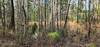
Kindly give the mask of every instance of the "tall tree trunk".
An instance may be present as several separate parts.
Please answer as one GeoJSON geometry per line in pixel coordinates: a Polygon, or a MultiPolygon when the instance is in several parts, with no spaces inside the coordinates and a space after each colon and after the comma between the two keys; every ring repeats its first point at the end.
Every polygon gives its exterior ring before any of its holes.
{"type": "Polygon", "coordinates": [[[2,17],[2,21],[3,29],[5,32],[5,27],[6,29],[5,24],[5,5],[4,4],[5,0],[3,0],[3,4],[1,5],[3,5],[3,9],[2,14],[3,12],[2,17]]]}
{"type": "Polygon", "coordinates": [[[89,7],[88,18],[88,23],[89,23],[88,27],[89,25],[88,30],[88,37],[90,37],[91,29],[91,19],[90,21],[91,17],[91,0],[89,0],[89,7]]]}
{"type": "Polygon", "coordinates": [[[70,4],[71,0],[69,0],[69,3],[67,5],[67,13],[65,19],[64,28],[65,30],[66,26],[68,19],[69,12],[70,4]]]}
{"type": "Polygon", "coordinates": [[[14,11],[15,13],[14,9],[14,5],[13,0],[11,0],[11,4],[12,10],[11,22],[11,26],[10,24],[11,28],[11,29],[15,30],[15,18],[14,14],[15,16],[14,11]]]}
{"type": "Polygon", "coordinates": [[[62,33],[64,35],[62,36],[67,36],[68,35],[67,26],[66,26],[68,21],[68,17],[69,13],[70,5],[71,0],[68,0],[67,3],[67,11],[66,9],[67,13],[65,17],[65,21],[62,33]]]}

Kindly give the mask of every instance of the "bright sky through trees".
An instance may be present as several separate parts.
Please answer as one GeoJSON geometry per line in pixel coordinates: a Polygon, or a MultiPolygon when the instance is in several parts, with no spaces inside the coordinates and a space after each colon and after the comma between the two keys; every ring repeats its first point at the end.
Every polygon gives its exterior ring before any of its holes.
{"type": "MultiPolygon", "coordinates": [[[[84,8],[82,9],[88,10],[89,8],[89,0],[85,0],[83,1],[84,5],[84,8]]],[[[71,3],[75,3],[78,4],[78,0],[72,0],[71,3]]],[[[93,0],[96,1],[97,4],[99,2],[99,0],[93,0]]],[[[93,8],[93,4],[91,4],[91,8],[93,8]]],[[[92,0],[90,0],[92,1],[94,1],[92,0]]]]}

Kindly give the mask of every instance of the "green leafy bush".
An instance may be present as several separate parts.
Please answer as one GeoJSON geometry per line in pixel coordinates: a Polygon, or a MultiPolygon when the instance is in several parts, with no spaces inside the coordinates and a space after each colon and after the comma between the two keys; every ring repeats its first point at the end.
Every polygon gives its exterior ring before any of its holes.
{"type": "Polygon", "coordinates": [[[50,39],[52,40],[55,41],[59,40],[61,36],[60,32],[52,32],[48,33],[49,40],[50,39]]]}
{"type": "Polygon", "coordinates": [[[91,43],[90,42],[89,47],[97,47],[96,44],[97,43],[91,43]]]}

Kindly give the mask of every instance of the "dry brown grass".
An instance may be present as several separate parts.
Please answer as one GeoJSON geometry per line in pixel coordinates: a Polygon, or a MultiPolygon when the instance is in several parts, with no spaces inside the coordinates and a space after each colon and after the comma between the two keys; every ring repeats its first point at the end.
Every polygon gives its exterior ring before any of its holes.
{"type": "MultiPolygon", "coordinates": [[[[66,26],[69,28],[70,27],[71,32],[73,30],[77,30],[77,28],[82,29],[80,30],[84,29],[84,25],[80,25],[82,24],[75,22],[77,21],[68,21],[66,26]]],[[[65,21],[58,21],[54,22],[54,24],[57,29],[57,25],[58,23],[58,27],[63,28],[65,23],[65,21]]],[[[37,21],[33,22],[28,22],[28,26],[31,26],[35,24],[33,23],[36,23],[39,27],[39,24],[41,22],[36,22],[37,21]]],[[[42,24],[41,23],[40,25],[43,25],[44,28],[45,26],[45,22],[42,22],[42,24]]],[[[50,23],[46,23],[47,26],[50,26],[48,24],[50,23]]]]}

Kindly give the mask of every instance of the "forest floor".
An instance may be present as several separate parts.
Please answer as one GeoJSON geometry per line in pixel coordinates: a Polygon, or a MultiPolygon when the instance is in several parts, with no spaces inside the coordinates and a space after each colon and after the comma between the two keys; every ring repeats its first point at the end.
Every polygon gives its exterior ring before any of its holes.
{"type": "MultiPolygon", "coordinates": [[[[43,33],[42,31],[39,35],[37,39],[31,39],[31,37],[28,38],[26,37],[26,39],[22,38],[22,40],[18,41],[18,38],[16,37],[16,35],[12,34],[6,32],[7,33],[0,31],[0,47],[100,47],[100,32],[99,31],[100,31],[100,28],[99,28],[100,24],[96,24],[96,27],[99,27],[95,29],[99,32],[96,32],[96,33],[91,33],[91,35],[89,39],[88,37],[84,37],[85,35],[84,34],[75,34],[75,32],[74,33],[72,32],[69,33],[69,35],[65,37],[63,37],[60,40],[56,42],[54,41],[53,43],[52,41],[49,40],[48,37],[46,37],[46,34],[43,33]],[[71,34],[72,33],[72,34],[71,34]],[[24,40],[25,40],[25,41],[24,40]]],[[[72,26],[70,24],[71,28],[73,27],[73,29],[75,29],[76,25],[72,25],[72,26]],[[74,28],[73,26],[75,26],[74,28]]],[[[73,24],[76,24],[76,23],[73,23],[73,24]]]]}

